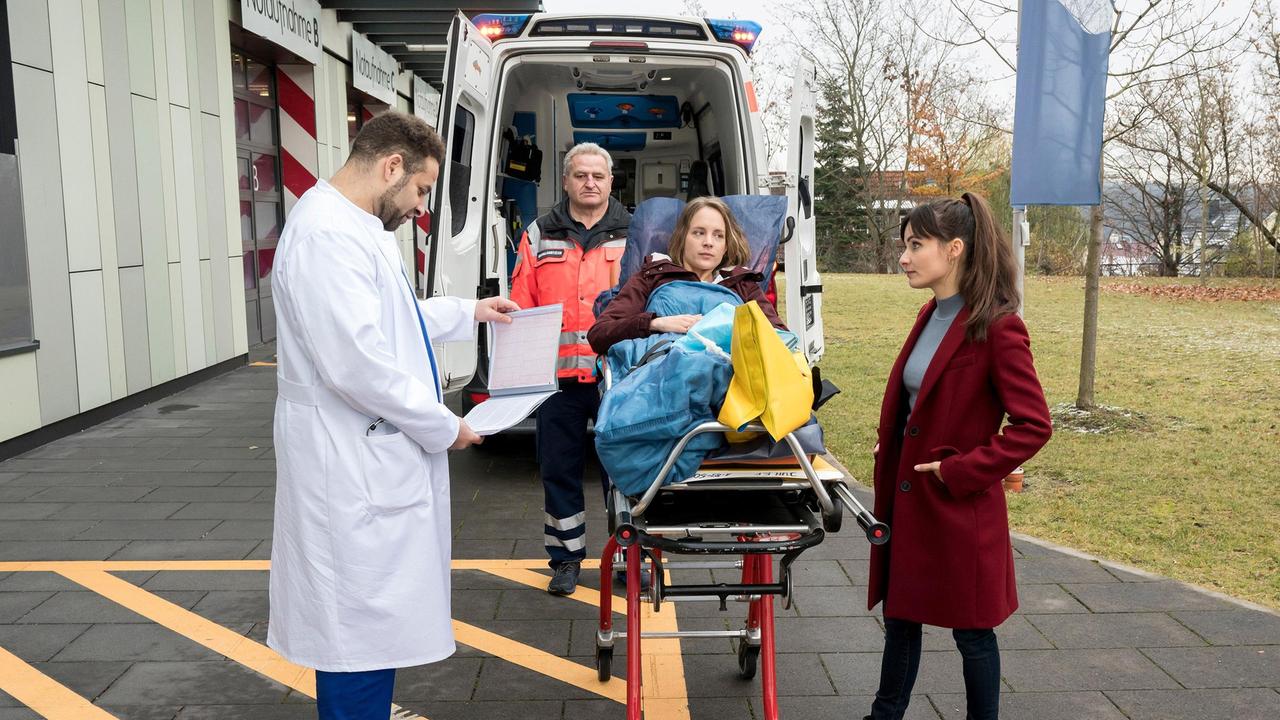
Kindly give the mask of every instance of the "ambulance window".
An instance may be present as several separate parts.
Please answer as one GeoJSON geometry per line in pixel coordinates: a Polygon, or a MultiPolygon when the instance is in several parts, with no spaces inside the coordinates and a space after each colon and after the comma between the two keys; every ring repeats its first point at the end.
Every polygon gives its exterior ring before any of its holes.
{"type": "Polygon", "coordinates": [[[451,150],[449,188],[449,197],[452,234],[458,235],[466,226],[471,182],[472,148],[475,123],[475,115],[460,104],[455,111],[452,141],[448,144],[451,150]]]}

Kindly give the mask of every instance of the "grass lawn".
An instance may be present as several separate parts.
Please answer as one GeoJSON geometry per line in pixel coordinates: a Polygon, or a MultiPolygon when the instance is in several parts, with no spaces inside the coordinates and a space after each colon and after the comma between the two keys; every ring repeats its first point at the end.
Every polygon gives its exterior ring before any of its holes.
{"type": "MultiPolygon", "coordinates": [[[[1028,278],[1026,318],[1038,369],[1050,407],[1055,409],[1055,436],[1027,466],[1025,492],[1009,496],[1012,525],[1018,531],[1280,609],[1280,301],[1204,301],[1132,292],[1134,283],[1197,285],[1196,279],[1123,281],[1129,291],[1104,278],[1100,310],[1096,398],[1099,403],[1132,412],[1106,432],[1073,431],[1060,422],[1077,391],[1083,299],[1082,278],[1028,278]]],[[[827,348],[821,370],[844,391],[821,411],[829,446],[860,482],[869,483],[874,432],[887,374],[928,291],[912,291],[901,276],[826,274],[824,302],[827,348]]],[[[1213,281],[1214,286],[1240,285],[1229,281],[1213,281]]],[[[1276,283],[1258,282],[1274,292],[1276,283]]]]}

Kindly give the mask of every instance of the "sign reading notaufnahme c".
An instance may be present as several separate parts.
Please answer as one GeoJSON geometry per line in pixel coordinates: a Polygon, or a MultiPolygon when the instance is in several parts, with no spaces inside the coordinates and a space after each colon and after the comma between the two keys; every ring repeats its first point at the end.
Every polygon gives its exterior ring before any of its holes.
{"type": "Polygon", "coordinates": [[[395,81],[398,71],[398,64],[393,57],[375,45],[364,35],[353,32],[351,37],[353,80],[354,87],[369,94],[387,104],[394,106],[396,100],[395,81]]]}
{"type": "Polygon", "coordinates": [[[318,0],[241,0],[241,23],[245,29],[286,49],[314,64],[318,64],[323,56],[320,15],[321,7],[318,0]]]}

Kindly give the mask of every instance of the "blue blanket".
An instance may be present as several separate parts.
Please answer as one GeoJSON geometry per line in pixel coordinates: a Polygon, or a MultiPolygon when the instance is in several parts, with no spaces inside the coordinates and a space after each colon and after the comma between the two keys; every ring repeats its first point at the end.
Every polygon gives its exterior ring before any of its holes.
{"type": "MultiPolygon", "coordinates": [[[[615,382],[601,401],[596,428],[596,447],[600,459],[613,484],[630,496],[639,496],[651,485],[662,465],[681,438],[699,424],[716,419],[732,374],[732,366],[727,357],[682,343],[667,343],[644,364],[636,366],[641,358],[658,343],[680,337],[675,333],[619,342],[607,354],[615,382]]],[[[710,283],[676,281],[655,289],[645,308],[660,315],[702,314],[727,301],[736,306],[742,302],[732,291],[710,283]]],[[[689,441],[663,485],[691,476],[708,453],[725,445],[721,433],[704,433],[689,441]]]]}

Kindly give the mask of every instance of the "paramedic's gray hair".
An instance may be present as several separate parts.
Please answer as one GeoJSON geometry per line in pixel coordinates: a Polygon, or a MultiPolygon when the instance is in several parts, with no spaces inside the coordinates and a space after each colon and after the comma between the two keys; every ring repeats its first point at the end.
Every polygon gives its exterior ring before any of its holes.
{"type": "Polygon", "coordinates": [[[564,157],[563,177],[568,177],[572,166],[573,160],[580,155],[589,154],[594,154],[602,157],[605,161],[610,177],[612,174],[612,169],[613,163],[610,154],[602,147],[596,143],[586,142],[582,142],[572,147],[564,157]]]}

